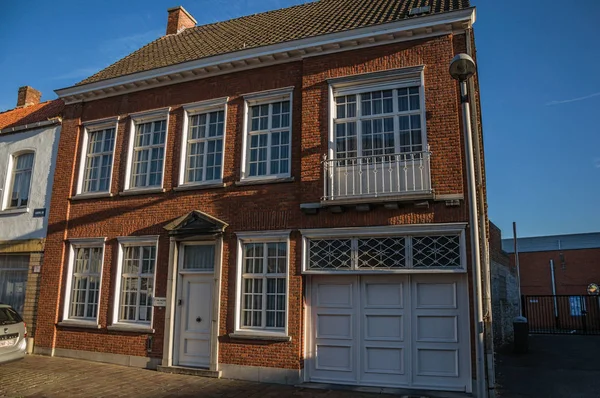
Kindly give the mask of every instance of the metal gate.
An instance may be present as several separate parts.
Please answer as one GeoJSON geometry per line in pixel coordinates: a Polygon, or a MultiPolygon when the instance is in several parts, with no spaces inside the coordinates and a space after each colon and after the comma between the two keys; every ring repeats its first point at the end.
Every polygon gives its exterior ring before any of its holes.
{"type": "Polygon", "coordinates": [[[535,334],[571,334],[600,335],[600,296],[578,295],[528,295],[522,297],[523,314],[528,320],[530,333],[535,334]]]}

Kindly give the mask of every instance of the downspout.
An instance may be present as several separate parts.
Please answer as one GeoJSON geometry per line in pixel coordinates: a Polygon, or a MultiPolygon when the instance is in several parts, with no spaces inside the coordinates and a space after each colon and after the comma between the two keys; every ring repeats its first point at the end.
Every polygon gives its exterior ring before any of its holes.
{"type": "MultiPolygon", "coordinates": [[[[468,84],[468,90],[469,102],[471,109],[472,124],[475,128],[476,133],[474,141],[474,158],[477,186],[477,207],[479,226],[479,239],[481,247],[481,267],[484,332],[484,341],[486,361],[488,397],[495,398],[495,367],[493,339],[492,316],[491,287],[491,277],[489,255],[489,248],[487,236],[487,218],[486,214],[483,175],[483,161],[481,155],[481,149],[482,133],[478,122],[479,108],[474,96],[475,88],[474,79],[469,79],[468,84]]],[[[472,28],[465,29],[466,47],[466,53],[473,58],[475,58],[472,46],[472,28]]]]}

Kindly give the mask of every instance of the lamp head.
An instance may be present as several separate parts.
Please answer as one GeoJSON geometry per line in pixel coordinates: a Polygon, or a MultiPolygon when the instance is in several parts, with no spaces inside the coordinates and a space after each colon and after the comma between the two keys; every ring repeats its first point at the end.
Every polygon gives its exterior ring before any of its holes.
{"type": "Polygon", "coordinates": [[[460,81],[465,81],[472,76],[475,72],[476,68],[475,63],[471,57],[466,54],[462,53],[456,55],[452,60],[450,64],[449,72],[452,77],[453,78],[460,81]]]}

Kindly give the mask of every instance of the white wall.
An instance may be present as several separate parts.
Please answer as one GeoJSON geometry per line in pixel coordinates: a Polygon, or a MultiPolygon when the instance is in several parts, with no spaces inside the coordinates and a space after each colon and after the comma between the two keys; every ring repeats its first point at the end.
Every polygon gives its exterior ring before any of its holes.
{"type": "Polygon", "coordinates": [[[51,192],[60,132],[60,124],[20,132],[0,134],[0,241],[44,238],[47,231],[51,192]],[[31,150],[35,151],[28,207],[28,211],[17,213],[10,210],[4,210],[8,205],[8,195],[10,191],[11,173],[10,167],[12,154],[24,150],[31,150]],[[46,211],[45,217],[33,218],[33,211],[44,207],[46,211]]]}

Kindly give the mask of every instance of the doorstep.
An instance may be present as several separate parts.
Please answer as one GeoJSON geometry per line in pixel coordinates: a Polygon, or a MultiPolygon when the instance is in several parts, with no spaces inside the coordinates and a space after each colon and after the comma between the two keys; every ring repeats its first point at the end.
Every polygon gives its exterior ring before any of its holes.
{"type": "Polygon", "coordinates": [[[402,398],[471,398],[474,396],[468,393],[441,391],[421,390],[401,388],[383,387],[358,386],[352,385],[342,385],[325,383],[307,382],[305,383],[298,384],[294,387],[303,388],[316,389],[337,390],[358,392],[380,394],[387,394],[402,398]]]}
{"type": "Polygon", "coordinates": [[[221,376],[221,371],[213,371],[206,369],[194,368],[190,367],[172,366],[162,366],[160,365],[156,367],[158,372],[187,375],[203,377],[220,378],[221,376]]]}

